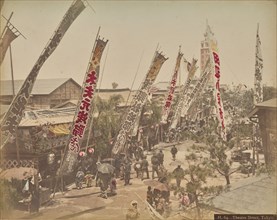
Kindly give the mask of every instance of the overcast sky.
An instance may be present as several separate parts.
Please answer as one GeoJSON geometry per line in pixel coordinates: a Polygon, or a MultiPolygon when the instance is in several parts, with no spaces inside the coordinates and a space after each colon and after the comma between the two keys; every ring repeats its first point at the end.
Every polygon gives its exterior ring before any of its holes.
{"type": "MultiPolygon", "coordinates": [[[[94,8],[95,12],[88,6],[77,18],[67,32],[57,48],[44,64],[37,78],[72,78],[81,84],[83,80],[98,29],[101,25],[100,35],[109,41],[102,58],[100,71],[103,75],[101,88],[112,88],[111,83],[115,82],[119,84],[119,88],[130,87],[137,71],[138,75],[133,89],[138,88],[149,68],[155,51],[159,44],[159,50],[169,58],[163,65],[156,81],[170,81],[180,44],[186,60],[190,60],[194,57],[200,61],[200,43],[203,39],[207,20],[213,31],[218,42],[219,52],[221,63],[221,83],[242,83],[253,88],[254,80],[255,49],[256,39],[257,23],[259,23],[259,31],[262,44],[262,54],[264,61],[263,84],[276,86],[276,1],[93,1],[89,0],[90,5],[94,8]]],[[[30,71],[69,7],[73,1],[42,1],[6,0],[2,12],[5,17],[9,17],[10,13],[14,12],[11,23],[20,30],[27,39],[20,37],[12,42],[12,50],[15,79],[25,79],[30,71]]],[[[11,79],[9,53],[7,52],[1,72],[1,79],[11,79]]],[[[181,83],[186,77],[186,72],[183,65],[181,69],[181,83]]],[[[6,21],[1,17],[1,29],[6,21]]]]}

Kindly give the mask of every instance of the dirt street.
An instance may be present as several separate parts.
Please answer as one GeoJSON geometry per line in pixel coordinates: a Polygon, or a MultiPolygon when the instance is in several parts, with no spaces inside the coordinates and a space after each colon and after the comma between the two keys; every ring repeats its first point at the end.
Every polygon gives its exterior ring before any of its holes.
{"type": "MultiPolygon", "coordinates": [[[[129,206],[131,201],[134,200],[138,201],[138,206],[141,214],[140,219],[151,219],[148,211],[143,201],[146,199],[146,194],[147,186],[139,179],[135,178],[135,172],[132,170],[131,181],[132,185],[124,186],[124,181],[117,178],[117,195],[104,199],[99,197],[100,191],[100,187],[95,187],[95,182],[93,183],[93,187],[77,190],[74,184],[70,186],[68,191],[63,194],[59,192],[55,194],[55,196],[48,204],[41,207],[39,213],[31,215],[26,211],[20,211],[16,210],[12,212],[9,219],[94,219],[96,220],[125,219],[125,215],[129,206]]],[[[164,143],[159,145],[159,149],[163,149],[164,155],[164,165],[168,171],[172,171],[177,165],[172,165],[172,161],[169,144],[164,143]]],[[[176,146],[178,147],[178,152],[175,159],[183,163],[182,167],[186,169],[185,155],[187,152],[187,148],[193,144],[193,141],[186,141],[176,146]]],[[[171,193],[172,206],[171,219],[181,219],[178,210],[178,198],[171,193]]],[[[225,185],[225,178],[217,174],[216,178],[210,179],[209,184],[216,185],[225,185]]],[[[231,181],[237,181],[238,179],[245,178],[246,176],[238,173],[231,176],[231,181]]],[[[150,158],[153,154],[145,152],[150,165],[150,158]]],[[[185,186],[186,183],[184,179],[180,185],[185,186]]],[[[151,165],[150,168],[150,178],[151,176],[151,165]]],[[[174,178],[171,183],[175,183],[174,178]]]]}

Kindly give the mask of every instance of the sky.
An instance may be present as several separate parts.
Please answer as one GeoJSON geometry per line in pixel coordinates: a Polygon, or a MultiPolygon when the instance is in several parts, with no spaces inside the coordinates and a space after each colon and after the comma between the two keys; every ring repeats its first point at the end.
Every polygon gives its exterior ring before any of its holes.
{"type": "MultiPolygon", "coordinates": [[[[57,48],[44,64],[38,75],[38,79],[53,78],[72,78],[80,84],[82,84],[99,27],[100,27],[100,37],[109,40],[102,57],[100,71],[102,80],[98,82],[98,87],[103,89],[112,88],[112,82],[118,83],[118,88],[131,88],[134,79],[137,74],[133,89],[138,89],[149,68],[156,49],[162,52],[168,59],[163,65],[155,82],[170,81],[180,46],[186,60],[198,59],[198,65],[200,65],[200,44],[204,37],[204,33],[208,22],[217,39],[221,64],[221,83],[228,84],[243,84],[253,88],[254,82],[256,35],[258,22],[259,24],[259,32],[262,45],[261,49],[264,62],[263,77],[263,84],[270,86],[276,86],[276,1],[93,1],[89,0],[87,6],[70,27],[57,48]]],[[[11,22],[27,39],[19,37],[12,42],[13,71],[15,79],[25,79],[29,73],[72,2],[59,0],[45,1],[5,0],[4,7],[1,12],[7,19],[13,11],[11,22]]],[[[1,80],[11,79],[11,72],[9,55],[7,51],[1,70],[1,80]]],[[[180,83],[184,83],[187,73],[182,63],[180,74],[180,83]]],[[[1,32],[6,21],[1,17],[1,32]]],[[[198,69],[197,75],[201,74],[198,69]]]]}

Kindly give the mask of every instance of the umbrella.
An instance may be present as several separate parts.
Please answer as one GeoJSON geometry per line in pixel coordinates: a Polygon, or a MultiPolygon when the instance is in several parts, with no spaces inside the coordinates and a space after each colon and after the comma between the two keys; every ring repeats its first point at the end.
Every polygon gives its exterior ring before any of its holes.
{"type": "Polygon", "coordinates": [[[112,174],[113,173],[115,168],[111,165],[107,163],[101,163],[97,165],[97,169],[99,173],[100,172],[104,174],[104,173],[108,174],[108,173],[112,174]]]}
{"type": "Polygon", "coordinates": [[[160,191],[169,191],[169,190],[168,186],[162,183],[161,183],[158,185],[154,186],[154,189],[156,189],[160,191]]]}

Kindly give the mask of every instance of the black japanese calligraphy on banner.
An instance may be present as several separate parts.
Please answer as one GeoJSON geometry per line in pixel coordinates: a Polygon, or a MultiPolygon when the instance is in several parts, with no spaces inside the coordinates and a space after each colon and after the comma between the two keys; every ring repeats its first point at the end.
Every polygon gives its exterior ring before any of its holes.
{"type": "MultiPolygon", "coordinates": [[[[261,41],[259,35],[259,26],[257,27],[256,42],[256,46],[255,63],[255,67],[254,86],[254,104],[259,104],[257,103],[263,102],[263,90],[262,81],[263,65],[263,61],[261,49],[261,41]]],[[[253,137],[254,147],[257,149],[262,147],[262,139],[260,134],[261,134],[259,123],[253,123],[253,137]]]]}
{"type": "Polygon", "coordinates": [[[1,130],[5,132],[9,135],[14,135],[16,127],[17,127],[21,120],[23,115],[23,111],[24,111],[29,98],[36,79],[39,72],[43,64],[54,51],[57,47],[66,32],[70,26],[80,13],[84,10],[85,6],[81,0],[77,0],[71,5],[57,29],[35,64],[31,71],[24,82],[21,88],[13,100],[7,112],[2,121],[1,126],[1,130]]]}
{"type": "Polygon", "coordinates": [[[196,66],[197,60],[195,59],[193,59],[191,65],[188,61],[188,69],[189,71],[187,79],[185,84],[180,94],[180,98],[178,102],[170,125],[170,129],[175,129],[179,121],[181,114],[182,109],[186,100],[188,99],[189,95],[188,91],[193,77],[198,67],[196,66]]]}
{"type": "Polygon", "coordinates": [[[154,82],[163,64],[167,59],[160,53],[155,51],[155,55],[149,70],[143,83],[140,89],[136,94],[133,100],[132,101],[132,105],[126,117],[121,126],[119,133],[115,142],[112,150],[113,154],[117,154],[124,151],[127,135],[132,129],[137,119],[140,115],[142,110],[142,108],[146,101],[148,94],[148,92],[150,88],[154,82]]]}
{"type": "Polygon", "coordinates": [[[87,125],[90,117],[93,110],[93,106],[92,104],[96,89],[97,83],[99,77],[100,63],[102,55],[108,41],[101,40],[97,38],[96,43],[91,60],[89,66],[88,71],[85,76],[82,88],[82,93],[81,100],[77,106],[75,115],[69,139],[69,142],[65,151],[65,156],[62,162],[60,170],[63,174],[67,174],[72,172],[74,170],[74,166],[77,160],[77,157],[80,150],[83,137],[88,126],[87,125]]]}
{"type": "Polygon", "coordinates": [[[201,94],[204,90],[205,89],[210,78],[212,73],[210,64],[210,60],[208,59],[205,67],[204,72],[201,77],[197,84],[195,86],[193,90],[188,96],[189,97],[185,99],[183,108],[182,109],[181,117],[184,117],[187,113],[187,112],[194,102],[199,98],[201,94]]]}
{"type": "Polygon", "coordinates": [[[183,54],[179,52],[177,58],[175,67],[174,71],[170,84],[170,88],[168,91],[167,98],[165,99],[165,103],[162,112],[161,123],[167,124],[167,119],[170,112],[171,106],[173,99],[174,94],[176,86],[178,74],[182,57],[183,57],[183,54]]]}
{"type": "Polygon", "coordinates": [[[261,43],[258,31],[260,30],[258,29],[257,28],[256,43],[256,55],[255,68],[254,87],[254,105],[263,101],[263,94],[262,81],[263,63],[262,55],[261,50],[261,43]]]}

